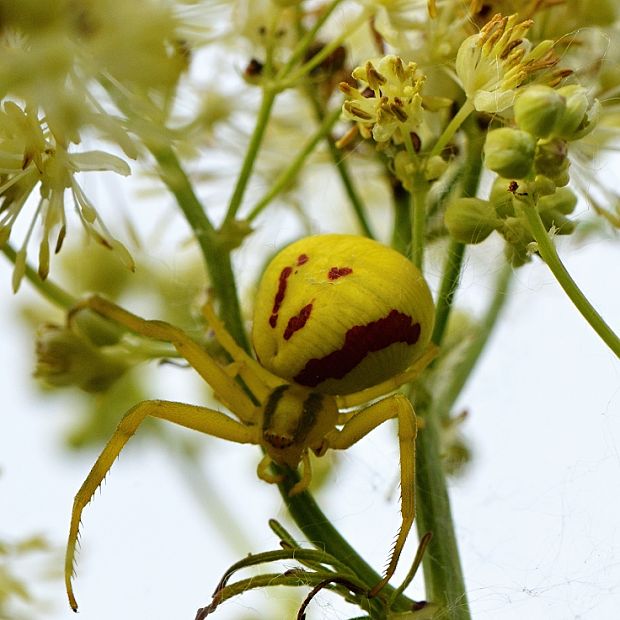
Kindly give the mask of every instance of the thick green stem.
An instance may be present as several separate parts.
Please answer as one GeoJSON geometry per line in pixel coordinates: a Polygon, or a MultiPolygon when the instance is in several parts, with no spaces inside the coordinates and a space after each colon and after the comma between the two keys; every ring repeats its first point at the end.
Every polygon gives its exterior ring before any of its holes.
{"type": "MultiPolygon", "coordinates": [[[[381,580],[381,576],[361,558],[357,552],[340,534],[321,510],[313,498],[307,491],[293,496],[289,496],[289,491],[299,479],[295,472],[288,472],[286,478],[279,486],[284,501],[291,516],[301,530],[312,544],[337,558],[351,568],[355,573],[370,589],[381,580]]],[[[395,600],[392,605],[393,611],[407,611],[413,608],[414,603],[401,593],[395,600]]],[[[392,586],[386,585],[379,595],[388,599],[394,594],[395,590],[392,586]]]]}
{"type": "Polygon", "coordinates": [[[175,154],[171,147],[159,145],[150,148],[160,168],[161,178],[174,196],[180,208],[193,231],[201,249],[210,278],[210,282],[223,309],[222,316],[226,327],[240,345],[249,351],[249,346],[242,320],[229,249],[219,247],[217,233],[207,216],[175,154]]]}
{"type": "Polygon", "coordinates": [[[418,435],[416,446],[416,485],[417,513],[416,520],[418,533],[420,537],[431,531],[433,535],[425,554],[423,564],[427,599],[440,606],[441,610],[438,616],[452,620],[469,620],[470,616],[454,527],[441,455],[439,449],[439,422],[434,415],[423,416],[425,426],[418,435]]]}
{"type": "MultiPolygon", "coordinates": [[[[439,294],[437,299],[436,320],[432,339],[435,344],[440,345],[443,339],[454,297],[458,286],[465,250],[465,245],[452,239],[447,250],[439,294]]],[[[475,123],[466,123],[467,139],[467,146],[466,161],[461,194],[466,197],[476,196],[482,168],[482,150],[484,143],[484,133],[478,129],[475,123]]]]}
{"type": "Polygon", "coordinates": [[[538,245],[538,252],[579,312],[613,352],[620,358],[620,339],[590,303],[572,278],[562,262],[546,230],[538,212],[533,202],[523,206],[523,211],[528,221],[532,233],[538,245]]]}

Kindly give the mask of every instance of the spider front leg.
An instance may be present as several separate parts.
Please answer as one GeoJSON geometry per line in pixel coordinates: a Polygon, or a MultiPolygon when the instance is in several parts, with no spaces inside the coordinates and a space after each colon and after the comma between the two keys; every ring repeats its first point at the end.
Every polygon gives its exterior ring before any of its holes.
{"type": "Polygon", "coordinates": [[[75,552],[82,512],[125,445],[146,417],[153,417],[169,421],[189,429],[238,443],[259,444],[259,436],[256,427],[249,427],[217,411],[208,408],[168,401],[153,400],[141,402],[128,411],[121,420],[116,430],[104,448],[75,497],[73,507],[65,561],[65,583],[71,608],[77,612],[77,605],[71,581],[74,571],[75,552]]]}
{"type": "Polygon", "coordinates": [[[334,430],[326,436],[326,447],[334,449],[346,449],[361,439],[375,428],[387,420],[396,417],[398,421],[398,431],[401,477],[401,506],[402,524],[398,533],[383,579],[372,588],[369,595],[374,596],[388,583],[395,570],[415,517],[415,441],[417,433],[416,417],[410,401],[402,394],[396,394],[364,408],[346,422],[341,430],[334,430]]]}
{"type": "MultiPolygon", "coordinates": [[[[180,329],[163,321],[155,320],[146,320],[101,297],[95,295],[82,300],[72,308],[68,316],[68,322],[72,321],[74,315],[81,310],[89,309],[104,317],[141,336],[152,339],[171,343],[177,351],[200,375],[213,389],[218,399],[240,419],[249,424],[253,423],[254,404],[242,388],[203,348],[180,329]]],[[[262,391],[269,391],[267,386],[263,386],[262,391]]],[[[256,384],[261,382],[257,377],[256,384]]]]}

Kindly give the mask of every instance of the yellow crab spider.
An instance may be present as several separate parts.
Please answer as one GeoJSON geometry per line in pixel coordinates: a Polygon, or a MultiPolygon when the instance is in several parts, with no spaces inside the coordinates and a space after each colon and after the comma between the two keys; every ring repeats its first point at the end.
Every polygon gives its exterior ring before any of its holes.
{"type": "Polygon", "coordinates": [[[183,331],[163,321],[145,320],[96,295],[80,302],[72,310],[68,320],[78,311],[87,308],[143,337],[170,343],[213,389],[216,397],[237,419],[212,408],[152,399],[137,404],[125,414],[74,499],[65,564],[65,581],[71,608],[77,610],[72,580],[78,530],[83,510],[130,438],[144,419],[150,416],[229,441],[261,446],[265,454],[257,468],[258,477],[273,484],[281,479],[270,470],[271,462],[295,470],[302,464],[301,477],[289,493],[302,493],[311,481],[309,450],[321,457],[329,449],[347,449],[388,419],[397,418],[400,459],[402,523],[383,578],[369,592],[374,596],[392,577],[415,516],[415,458],[416,418],[410,401],[399,393],[377,400],[417,377],[437,354],[430,342],[435,310],[430,292],[420,272],[400,253],[368,239],[347,235],[320,235],[299,240],[277,254],[265,271],[257,291],[252,336],[256,360],[239,347],[207,303],[202,311],[215,337],[233,361],[223,366],[183,331]]]}

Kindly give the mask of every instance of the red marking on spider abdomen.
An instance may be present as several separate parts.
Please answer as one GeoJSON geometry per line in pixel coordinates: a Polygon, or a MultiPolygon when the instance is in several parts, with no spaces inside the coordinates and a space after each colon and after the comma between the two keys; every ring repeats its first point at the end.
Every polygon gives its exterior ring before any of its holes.
{"type": "Polygon", "coordinates": [[[309,259],[308,255],[304,254],[302,254],[298,256],[297,261],[297,266],[300,266],[306,263],[309,259]]]}
{"type": "Polygon", "coordinates": [[[274,302],[271,315],[269,319],[269,324],[272,328],[276,327],[278,319],[278,313],[285,296],[287,285],[287,281],[293,270],[289,265],[288,267],[283,268],[279,276],[278,289],[274,298],[274,302]]]}
{"type": "Polygon", "coordinates": [[[332,281],[350,274],[354,271],[349,267],[332,267],[328,273],[328,279],[332,281]]]}
{"type": "Polygon", "coordinates": [[[401,342],[413,345],[419,340],[421,328],[419,323],[413,323],[410,316],[393,309],[387,316],[364,325],[354,326],[347,331],[342,348],[321,358],[315,358],[308,361],[305,366],[294,378],[295,383],[309,387],[315,387],[327,379],[341,379],[359,364],[368,353],[379,351],[395,343],[401,342]]]}
{"type": "Polygon", "coordinates": [[[291,317],[288,322],[285,330],[283,336],[285,340],[289,340],[296,331],[298,331],[304,327],[311,313],[313,305],[312,302],[303,307],[296,316],[291,317]]]}

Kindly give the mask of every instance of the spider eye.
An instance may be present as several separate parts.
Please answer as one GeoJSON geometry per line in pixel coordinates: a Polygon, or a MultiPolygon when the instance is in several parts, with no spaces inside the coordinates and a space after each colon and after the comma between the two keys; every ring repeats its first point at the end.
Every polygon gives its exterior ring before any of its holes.
{"type": "Polygon", "coordinates": [[[276,255],[265,271],[257,292],[253,330],[254,347],[261,364],[273,373],[289,381],[329,394],[347,394],[375,385],[404,370],[420,355],[430,341],[434,319],[434,307],[430,291],[421,273],[410,261],[394,250],[370,239],[349,235],[321,235],[302,239],[292,244],[276,255]]]}

